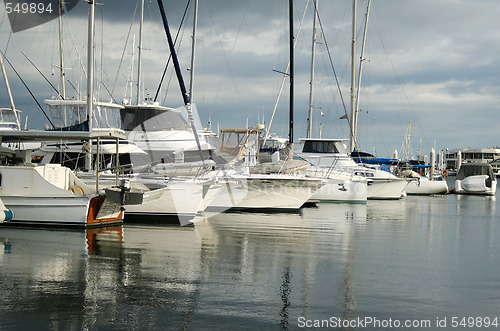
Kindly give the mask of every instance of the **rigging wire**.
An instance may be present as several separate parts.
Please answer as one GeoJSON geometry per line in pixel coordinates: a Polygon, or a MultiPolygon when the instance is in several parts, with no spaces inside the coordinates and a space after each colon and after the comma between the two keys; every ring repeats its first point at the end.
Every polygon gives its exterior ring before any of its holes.
{"type": "MultiPolygon", "coordinates": [[[[381,26],[374,25],[375,30],[380,41],[380,43],[384,52],[385,57],[390,68],[392,72],[394,78],[416,122],[418,127],[423,134],[423,138],[425,142],[428,146],[433,146],[429,142],[425,133],[426,132],[423,128],[415,111],[403,86],[403,84],[399,76],[396,71],[394,64],[389,55],[389,53],[384,41],[382,27],[381,29],[382,24],[381,20],[375,14],[376,22],[381,26]]],[[[398,112],[400,123],[401,126],[406,127],[403,123],[401,117],[401,112],[398,112]]]]}
{"type": "MultiPolygon", "coordinates": [[[[56,92],[60,98],[64,100],[64,99],[60,93],[60,92],[50,81],[39,69],[27,56],[24,52],[21,51],[22,54],[30,63],[38,72],[46,81],[56,92]]],[[[12,68],[12,65],[11,66],[12,68]]]]}
{"type": "MultiPolygon", "coordinates": [[[[226,69],[229,73],[233,85],[231,86],[235,89],[237,98],[240,101],[239,104],[243,109],[242,113],[247,113],[246,108],[246,103],[241,101],[243,99],[239,90],[237,82],[235,76],[224,48],[221,36],[216,28],[213,15],[208,4],[208,1],[204,1],[207,9],[207,12],[213,27],[214,27],[216,39],[222,52],[226,66],[226,69]]],[[[220,83],[215,99],[217,99],[221,89],[221,85],[220,83]]],[[[234,44],[236,46],[236,40],[234,44]]]]}
{"type": "MultiPolygon", "coordinates": [[[[343,95],[340,86],[339,80],[335,68],[330,50],[326,37],[321,18],[320,17],[319,12],[318,14],[315,7],[315,11],[317,14],[318,20],[323,38],[330,63],[338,89],[342,104],[344,108],[345,115],[347,115],[347,110],[343,95]]],[[[350,127],[351,125],[349,116],[347,116],[347,120],[349,124],[350,127]]]]}
{"type": "Polygon", "coordinates": [[[137,0],[135,8],[132,16],[132,20],[130,24],[122,53],[118,67],[118,68],[115,79],[114,79],[112,88],[111,93],[112,94],[114,93],[115,89],[117,86],[117,82],[121,69],[122,64],[124,59],[125,53],[130,36],[131,30],[134,22],[138,7],[139,3],[139,0],[137,0]]]}
{"type": "Polygon", "coordinates": [[[56,128],[54,124],[43,108],[37,100],[36,98],[21,76],[17,71],[12,64],[4,54],[5,53],[0,52],[0,54],[7,62],[13,70],[23,84],[34,100],[40,109],[54,129],[56,128]]]}

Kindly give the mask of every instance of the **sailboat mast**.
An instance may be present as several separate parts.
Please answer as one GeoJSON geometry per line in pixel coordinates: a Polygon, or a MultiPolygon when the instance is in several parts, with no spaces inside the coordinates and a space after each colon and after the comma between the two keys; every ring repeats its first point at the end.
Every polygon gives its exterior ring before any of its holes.
{"type": "Polygon", "coordinates": [[[355,65],[356,43],[356,26],[357,0],[353,0],[353,6],[352,29],[352,36],[351,59],[351,120],[350,127],[351,125],[350,138],[350,151],[353,152],[356,146],[356,139],[357,123],[355,123],[356,116],[355,111],[356,113],[355,104],[355,81],[356,77],[355,70],[355,65]]]}
{"type": "Polygon", "coordinates": [[[198,0],[195,0],[194,3],[193,23],[192,40],[191,64],[190,67],[190,77],[189,98],[189,103],[193,103],[193,98],[194,78],[195,60],[196,38],[197,21],[198,13],[198,0]]]}
{"type": "Polygon", "coordinates": [[[142,34],[144,18],[144,0],[142,0],[141,6],[140,21],[139,33],[138,52],[138,58],[137,79],[136,101],[136,103],[138,106],[141,100],[141,88],[142,84],[141,79],[141,72],[142,56],[141,58],[143,45],[142,42],[142,34]]]}
{"type": "MultiPolygon", "coordinates": [[[[88,122],[89,132],[93,132],[93,112],[94,78],[94,30],[95,8],[95,0],[88,0],[89,7],[88,22],[88,46],[87,79],[87,118],[88,122]]],[[[92,140],[89,140],[89,150],[86,154],[86,170],[92,170],[92,140]]]]}
{"type": "Polygon", "coordinates": [[[368,0],[367,8],[365,16],[365,22],[363,40],[361,50],[359,69],[358,78],[357,92],[356,94],[355,109],[353,123],[356,123],[356,127],[357,127],[359,108],[359,96],[361,83],[362,73],[363,63],[365,59],[364,54],[366,42],[367,31],[369,16],[370,6],[371,0],[368,0]]]}
{"type": "MultiPolygon", "coordinates": [[[[63,45],[63,29],[62,22],[63,8],[63,4],[62,0],[59,0],[59,15],[58,19],[59,27],[59,39],[60,61],[59,65],[60,69],[60,96],[62,100],[66,99],[65,88],[65,70],[64,66],[63,45]]],[[[66,120],[64,124],[65,125],[67,125],[66,120]]]]}
{"type": "Polygon", "coordinates": [[[90,133],[93,129],[93,112],[94,78],[94,26],[95,8],[95,4],[94,0],[88,0],[89,7],[88,28],[88,45],[87,78],[87,116],[89,128],[90,133]]]}
{"type": "Polygon", "coordinates": [[[290,82],[290,95],[289,126],[289,144],[293,144],[293,112],[294,90],[294,35],[293,12],[293,0],[289,0],[289,35],[290,43],[289,41],[290,51],[290,70],[289,74],[290,82]]]}
{"type": "Polygon", "coordinates": [[[165,11],[162,0],[157,0],[158,3],[168,43],[174,66],[180,89],[182,94],[183,100],[187,110],[191,126],[198,148],[202,162],[204,163],[204,159],[200,142],[197,131],[195,126],[194,119],[192,111],[192,106],[188,97],[184,81],[175,49],[173,41],[171,35],[165,11]]]}
{"type": "Polygon", "coordinates": [[[311,66],[310,77],[310,82],[309,105],[308,125],[307,129],[307,138],[311,138],[312,132],[313,120],[312,122],[313,112],[313,88],[315,64],[316,41],[317,31],[317,20],[318,0],[314,0],[314,5],[313,10],[314,14],[313,19],[313,25],[312,48],[311,66]]]}

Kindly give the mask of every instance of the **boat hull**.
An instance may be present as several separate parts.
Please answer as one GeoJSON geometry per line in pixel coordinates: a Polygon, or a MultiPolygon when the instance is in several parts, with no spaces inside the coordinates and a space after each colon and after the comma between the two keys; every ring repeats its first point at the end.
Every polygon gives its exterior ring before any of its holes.
{"type": "Polygon", "coordinates": [[[265,211],[298,211],[311,197],[315,191],[323,185],[323,181],[320,180],[289,176],[280,177],[262,175],[258,176],[252,175],[248,177],[235,177],[226,179],[220,182],[221,188],[219,194],[215,197],[207,208],[207,211],[242,210],[265,211]]]}
{"type": "Polygon", "coordinates": [[[4,195],[0,197],[6,208],[10,209],[13,213],[13,219],[7,223],[12,224],[38,225],[57,226],[93,227],[117,224],[122,222],[122,213],[120,209],[120,205],[108,202],[104,205],[104,197],[101,198],[93,196],[61,196],[57,197],[43,196],[6,196],[4,195]]]}
{"type": "Polygon", "coordinates": [[[492,179],[490,187],[486,183],[489,177],[486,175],[478,175],[476,176],[469,176],[462,180],[455,180],[455,193],[462,194],[490,195],[495,195],[496,193],[497,181],[492,179]]]}
{"type": "Polygon", "coordinates": [[[431,181],[427,178],[423,177],[417,180],[411,181],[405,189],[406,193],[409,195],[425,195],[442,194],[446,194],[448,191],[448,187],[446,181],[431,181]]]}
{"type": "Polygon", "coordinates": [[[195,181],[181,181],[177,182],[169,182],[167,187],[162,189],[164,192],[159,198],[139,205],[134,205],[126,206],[125,215],[125,221],[141,221],[164,222],[178,222],[182,225],[187,225],[191,223],[190,221],[195,217],[202,208],[203,199],[206,193],[206,187],[204,183],[199,183],[195,181]]]}
{"type": "Polygon", "coordinates": [[[405,189],[410,181],[400,178],[371,178],[368,182],[367,194],[368,194],[367,198],[374,200],[394,200],[401,199],[405,194],[405,189]]]}
{"type": "Polygon", "coordinates": [[[326,184],[315,192],[310,198],[322,202],[343,202],[362,203],[366,203],[367,197],[367,185],[366,180],[364,181],[336,178],[326,179],[326,184]]]}
{"type": "Polygon", "coordinates": [[[29,166],[0,166],[0,199],[8,209],[13,212],[13,217],[5,224],[26,224],[71,226],[87,227],[121,223],[123,214],[120,203],[111,201],[104,196],[96,193],[94,189],[84,183],[71,172],[68,168],[53,164],[33,167],[29,166]]]}

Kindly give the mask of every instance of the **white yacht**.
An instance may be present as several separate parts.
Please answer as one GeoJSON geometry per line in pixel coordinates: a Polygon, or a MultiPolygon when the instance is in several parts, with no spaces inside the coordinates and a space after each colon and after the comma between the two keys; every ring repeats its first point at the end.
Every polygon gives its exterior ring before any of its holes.
{"type": "Polygon", "coordinates": [[[311,171],[315,171],[315,167],[322,169],[331,169],[332,173],[341,173],[351,178],[351,187],[333,182],[334,186],[330,191],[334,192],[341,191],[345,188],[344,195],[345,197],[349,191],[354,195],[359,195],[358,199],[362,199],[364,193],[360,183],[366,180],[366,199],[401,199],[405,194],[405,189],[408,184],[409,180],[397,177],[392,174],[377,167],[368,167],[363,165],[359,165],[350,157],[344,144],[345,139],[308,138],[302,140],[301,151],[298,155],[307,160],[312,164],[311,171]]]}
{"type": "Polygon", "coordinates": [[[495,178],[491,165],[486,163],[462,163],[458,171],[455,183],[455,193],[461,194],[495,195],[497,184],[496,176],[495,178]]]}
{"type": "MultiPolygon", "coordinates": [[[[108,194],[100,191],[97,186],[91,186],[84,183],[68,168],[57,164],[31,165],[31,150],[20,150],[16,151],[3,148],[1,155],[0,176],[0,199],[13,214],[10,220],[3,220],[11,224],[49,225],[90,227],[111,225],[122,222],[123,215],[122,202],[126,189],[113,189],[108,194]]],[[[63,139],[70,140],[93,139],[100,137],[124,138],[124,136],[112,131],[96,133],[80,132],[56,132],[38,131],[9,130],[0,132],[0,136],[4,142],[30,140],[58,140],[63,139]]]]}
{"type": "Polygon", "coordinates": [[[366,202],[367,198],[367,180],[365,176],[361,176],[353,170],[359,168],[348,156],[344,146],[342,140],[330,139],[307,138],[302,140],[298,147],[301,151],[296,154],[300,157],[308,161],[312,166],[305,171],[307,176],[315,178],[326,178],[326,184],[313,195],[311,199],[317,199],[321,201],[366,202]]]}
{"type": "MultiPolygon", "coordinates": [[[[146,152],[148,155],[137,155],[133,156],[132,163],[136,166],[148,164],[155,162],[162,161],[165,163],[172,163],[182,155],[182,162],[199,161],[201,158],[199,149],[192,128],[186,119],[187,115],[183,113],[185,106],[175,109],[168,107],[161,106],[157,103],[147,102],[136,105],[126,105],[121,111],[121,117],[122,125],[127,135],[129,142],[137,146],[146,152]]],[[[213,154],[215,147],[213,146],[204,139],[204,135],[200,135],[200,146],[204,159],[209,159],[213,154]]],[[[195,113],[196,111],[195,105],[191,105],[195,113]]]]}

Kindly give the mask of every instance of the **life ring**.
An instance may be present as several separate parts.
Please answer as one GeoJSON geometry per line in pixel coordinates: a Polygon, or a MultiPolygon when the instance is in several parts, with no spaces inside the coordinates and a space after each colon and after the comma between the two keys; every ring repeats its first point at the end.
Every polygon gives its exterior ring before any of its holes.
{"type": "Polygon", "coordinates": [[[84,195],[84,192],[82,188],[76,185],[73,185],[75,186],[69,188],[68,190],[75,194],[76,195],[84,195]]]}

